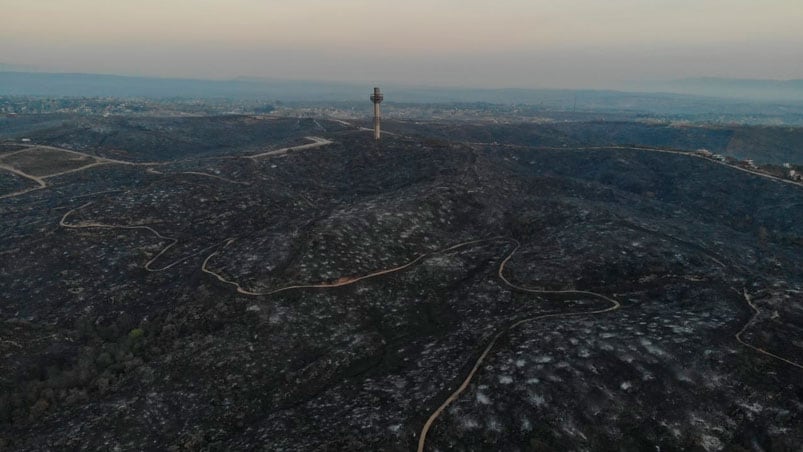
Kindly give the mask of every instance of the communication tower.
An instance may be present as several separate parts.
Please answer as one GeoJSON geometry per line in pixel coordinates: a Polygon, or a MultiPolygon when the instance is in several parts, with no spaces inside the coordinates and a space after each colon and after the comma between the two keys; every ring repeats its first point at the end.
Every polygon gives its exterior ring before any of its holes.
{"type": "Polygon", "coordinates": [[[379,88],[375,86],[373,94],[370,98],[374,105],[374,136],[375,140],[380,140],[381,136],[381,114],[380,103],[383,101],[384,97],[381,93],[379,88]]]}

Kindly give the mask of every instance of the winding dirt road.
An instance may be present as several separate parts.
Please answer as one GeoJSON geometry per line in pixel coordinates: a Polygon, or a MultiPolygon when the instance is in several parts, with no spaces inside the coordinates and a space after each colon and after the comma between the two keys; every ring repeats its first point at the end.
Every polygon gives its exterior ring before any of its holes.
{"type": "MultiPolygon", "coordinates": [[[[346,286],[368,279],[403,271],[419,263],[426,258],[482,243],[497,242],[506,243],[515,246],[499,265],[497,275],[504,284],[513,290],[538,295],[572,295],[595,298],[606,302],[609,306],[599,309],[582,311],[547,313],[521,319],[498,331],[486,345],[461,383],[430,415],[420,431],[417,452],[425,451],[427,435],[442,413],[466,391],[495,346],[501,338],[523,324],[548,319],[567,318],[600,315],[613,312],[622,308],[620,302],[609,296],[594,292],[581,290],[543,290],[524,287],[509,280],[505,274],[506,267],[520,248],[520,243],[513,239],[500,237],[462,242],[431,253],[422,254],[402,265],[356,277],[345,277],[333,282],[310,284],[295,284],[263,292],[256,292],[243,288],[239,283],[229,280],[209,268],[209,262],[220,253],[216,250],[203,261],[202,272],[209,274],[225,284],[234,286],[239,294],[251,296],[267,296],[291,290],[333,288],[346,286]]],[[[743,296],[756,315],[736,334],[736,340],[748,348],[796,367],[803,369],[802,365],[745,342],[741,337],[759,312],[746,292],[743,296]]],[[[229,238],[224,245],[228,246],[235,241],[229,238]]]]}
{"type": "Polygon", "coordinates": [[[118,164],[134,166],[152,165],[148,164],[134,163],[100,157],[72,150],[42,145],[27,145],[26,148],[7,154],[0,156],[0,160],[6,157],[24,152],[40,149],[61,152],[78,156],[87,159],[92,160],[92,163],[72,169],[40,176],[36,176],[32,175],[8,165],[0,163],[0,170],[4,170],[33,181],[38,184],[38,186],[3,195],[0,196],[0,199],[4,199],[16,197],[30,192],[43,189],[48,187],[46,180],[52,178],[81,171],[102,165],[113,164],[118,164]]]}
{"type": "Polygon", "coordinates": [[[800,369],[803,370],[803,365],[800,364],[780,356],[761,348],[748,343],[742,339],[742,336],[760,313],[760,311],[757,306],[753,303],[752,298],[745,289],[741,293],[734,288],[733,290],[742,295],[747,304],[754,312],[753,316],[750,319],[740,330],[735,336],[736,340],[742,345],[768,357],[773,358],[800,369]]]}
{"type": "MultiPolygon", "coordinates": [[[[238,181],[209,173],[193,171],[183,171],[185,172],[175,173],[173,174],[185,174],[205,177],[212,178],[223,181],[228,183],[247,186],[250,186],[251,184],[247,182],[238,181]]],[[[165,174],[163,173],[157,173],[160,174],[165,174]]]]}
{"type": "MultiPolygon", "coordinates": [[[[73,209],[65,213],[60,220],[59,226],[70,229],[86,229],[90,228],[103,229],[145,230],[152,233],[160,239],[169,241],[170,243],[144,265],[145,270],[152,272],[159,272],[167,270],[193,256],[187,256],[166,266],[156,269],[152,269],[152,264],[174,246],[178,243],[178,239],[165,236],[149,226],[139,225],[134,226],[126,225],[114,225],[92,222],[85,222],[74,224],[67,223],[67,218],[74,213],[92,204],[92,201],[79,207],[73,209]]],[[[199,252],[193,254],[196,255],[211,248],[211,246],[199,252]]]]}
{"type": "Polygon", "coordinates": [[[803,188],[803,183],[782,178],[758,171],[755,171],[725,162],[706,157],[690,151],[680,151],[669,149],[645,147],[633,146],[621,146],[617,145],[605,146],[565,147],[535,146],[481,142],[462,142],[468,145],[491,146],[523,149],[542,150],[573,151],[595,151],[618,150],[632,150],[637,151],[679,155],[693,158],[697,158],[713,164],[717,164],[763,178],[792,185],[803,188]]]}
{"type": "Polygon", "coordinates": [[[73,224],[67,222],[67,218],[75,212],[92,204],[92,201],[73,209],[64,214],[60,220],[59,226],[69,229],[89,229],[93,228],[100,229],[145,230],[152,233],[160,239],[171,242],[143,266],[146,271],[154,273],[166,271],[178,265],[191,258],[202,254],[211,249],[219,246],[226,242],[217,243],[185,256],[169,264],[159,268],[152,268],[153,263],[161,257],[180,241],[175,238],[165,236],[149,226],[139,225],[116,225],[93,222],[84,222],[73,224]]]}
{"type": "MultiPolygon", "coordinates": [[[[25,189],[3,195],[0,195],[0,200],[17,197],[30,192],[43,189],[48,187],[47,179],[81,171],[100,166],[113,164],[140,167],[146,167],[151,174],[165,174],[152,168],[156,166],[165,166],[176,162],[132,162],[96,156],[78,151],[43,145],[27,145],[24,149],[0,155],[0,159],[24,152],[41,149],[66,153],[92,160],[92,163],[80,167],[41,176],[32,175],[6,164],[0,163],[0,170],[5,171],[35,182],[38,186],[25,189]]],[[[319,137],[310,136],[305,138],[313,142],[309,144],[283,148],[252,155],[238,156],[219,156],[212,159],[249,159],[256,160],[263,157],[283,155],[290,151],[304,150],[329,145],[334,141],[319,137]]],[[[212,178],[234,184],[250,186],[249,182],[239,181],[200,171],[183,171],[175,174],[187,174],[212,178]]]]}
{"type": "MultiPolygon", "coordinates": [[[[217,250],[206,256],[200,269],[224,284],[233,286],[239,294],[250,296],[267,296],[293,290],[334,288],[347,286],[362,281],[406,270],[430,257],[483,243],[499,242],[513,245],[513,249],[499,264],[497,275],[505,285],[516,291],[537,295],[572,295],[599,299],[607,303],[607,307],[584,311],[546,313],[521,319],[499,330],[484,347],[468,373],[457,388],[430,414],[419,433],[418,452],[425,451],[427,435],[442,413],[467,390],[500,339],[523,324],[549,319],[602,315],[621,309],[621,304],[613,298],[599,293],[580,290],[568,290],[556,291],[532,289],[515,284],[505,276],[505,268],[521,247],[518,241],[508,238],[497,237],[462,242],[434,252],[419,255],[405,264],[359,276],[344,277],[332,282],[301,284],[293,284],[262,292],[252,291],[210,269],[210,263],[221,251],[217,250]]],[[[68,218],[79,210],[89,206],[91,202],[66,212],[59,221],[59,226],[70,229],[85,229],[89,228],[108,229],[146,230],[161,240],[170,242],[143,266],[148,272],[159,272],[167,270],[191,258],[221,245],[212,245],[160,268],[153,268],[153,264],[178,243],[178,239],[163,235],[151,227],[143,225],[116,225],[93,222],[69,223],[68,218]]],[[[39,186],[0,196],[1,200],[48,187],[46,179],[106,164],[116,164],[151,167],[168,163],[135,163],[97,157],[74,151],[44,146],[35,147],[63,151],[94,159],[93,163],[78,168],[43,176],[33,176],[1,163],[0,169],[34,181],[39,186]]],[[[799,183],[704,157],[693,153],[662,149],[618,146],[578,148],[533,148],[538,149],[573,150],[630,150],[673,154],[698,158],[757,176],[801,187],[799,183]]],[[[744,346],[759,353],[803,370],[803,365],[745,342],[742,337],[760,313],[745,289],[742,294],[754,314],[735,336],[736,340],[744,346]]],[[[305,137],[313,143],[284,148],[241,157],[256,160],[264,157],[282,155],[287,152],[315,148],[331,144],[330,140],[317,137],[305,137]]],[[[231,183],[249,185],[245,182],[237,181],[206,173],[188,171],[183,173],[216,178],[231,183]]],[[[230,246],[236,239],[228,239],[221,244],[223,248],[230,246]]],[[[491,144],[487,143],[469,143],[474,144],[491,144]]]]}
{"type": "MultiPolygon", "coordinates": [[[[220,252],[216,251],[206,258],[202,266],[202,271],[215,277],[218,281],[235,287],[238,293],[250,296],[266,296],[297,289],[332,288],[345,286],[365,280],[405,270],[429,257],[450,252],[462,248],[482,243],[501,242],[514,245],[513,249],[500,264],[497,271],[497,275],[504,284],[517,291],[540,295],[561,294],[576,295],[601,299],[611,304],[606,308],[588,311],[543,314],[519,320],[496,333],[475,362],[471,370],[459,386],[429,417],[423,427],[419,436],[418,451],[423,452],[427,435],[433,424],[447,407],[459,398],[462,393],[467,389],[477,372],[500,338],[519,326],[526,323],[549,318],[560,318],[595,315],[616,311],[621,307],[620,303],[612,298],[598,293],[579,290],[568,290],[556,291],[531,289],[514,284],[503,274],[506,266],[521,246],[519,242],[511,238],[496,237],[498,238],[481,239],[462,242],[431,253],[422,254],[403,265],[375,272],[359,277],[346,277],[331,283],[305,284],[291,285],[264,292],[256,292],[245,289],[238,283],[225,278],[220,274],[209,269],[209,261],[220,252]]],[[[227,246],[234,242],[234,238],[225,242],[227,246]]]]}
{"type": "Polygon", "coordinates": [[[450,394],[447,398],[430,416],[425,423],[419,435],[418,452],[423,452],[425,448],[427,435],[435,422],[447,407],[458,399],[469,386],[481,366],[500,338],[523,324],[545,319],[574,317],[596,315],[612,312],[621,308],[621,304],[617,300],[601,294],[593,292],[578,290],[553,291],[532,289],[520,286],[509,281],[504,274],[505,267],[513,257],[520,247],[520,243],[512,238],[507,240],[516,246],[501,263],[497,271],[498,276],[506,285],[515,290],[538,295],[562,294],[586,296],[601,299],[609,303],[609,307],[595,310],[563,313],[555,313],[543,314],[519,320],[497,332],[483,350],[468,374],[457,389],[450,394]]]}
{"type": "Polygon", "coordinates": [[[11,173],[26,179],[31,180],[38,184],[39,186],[21,190],[4,195],[0,195],[0,199],[12,198],[30,192],[46,188],[47,184],[42,177],[33,176],[16,169],[10,166],[4,164],[0,164],[0,169],[11,173]]]}
{"type": "MultiPolygon", "coordinates": [[[[691,152],[686,152],[663,149],[637,147],[615,146],[613,147],[609,147],[610,149],[633,150],[681,155],[698,158],[711,163],[717,164],[750,174],[779,182],[785,183],[799,187],[803,187],[803,183],[781,178],[761,172],[748,169],[722,161],[713,159],[691,152]]],[[[580,149],[584,150],[595,150],[606,149],[603,147],[588,147],[580,149]]]]}
{"type": "Polygon", "coordinates": [[[315,148],[331,144],[334,142],[320,137],[309,136],[304,138],[313,142],[305,145],[293,146],[265,152],[248,156],[246,157],[255,160],[264,157],[282,155],[290,151],[295,151],[315,148]]]}
{"type": "MultiPolygon", "coordinates": [[[[218,273],[211,270],[208,267],[209,261],[220,252],[216,251],[208,256],[204,261],[202,267],[202,271],[214,277],[222,283],[234,286],[239,294],[251,296],[267,296],[291,290],[325,288],[333,288],[347,286],[361,281],[404,270],[414,265],[424,259],[431,256],[444,253],[475,244],[486,242],[493,239],[479,239],[460,243],[432,253],[422,254],[405,264],[395,267],[356,277],[343,277],[334,282],[328,283],[304,284],[291,285],[264,292],[256,292],[245,289],[238,283],[227,279],[218,273]]],[[[228,246],[236,240],[234,239],[229,239],[224,246],[228,246]]]]}

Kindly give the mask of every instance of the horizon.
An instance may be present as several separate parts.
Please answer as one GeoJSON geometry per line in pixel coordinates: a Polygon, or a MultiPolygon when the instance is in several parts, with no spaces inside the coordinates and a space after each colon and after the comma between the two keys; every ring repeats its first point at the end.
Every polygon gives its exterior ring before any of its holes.
{"type": "Polygon", "coordinates": [[[657,82],[634,81],[624,86],[595,88],[583,87],[549,87],[531,88],[519,86],[504,87],[443,85],[382,82],[372,83],[349,80],[301,79],[242,76],[224,79],[156,76],[143,76],[124,74],[103,74],[83,72],[46,72],[26,71],[0,63],[0,96],[113,97],[145,97],[156,98],[175,97],[239,99],[253,96],[291,101],[346,101],[363,100],[369,87],[380,86],[398,103],[459,102],[483,102],[499,104],[540,104],[548,99],[555,102],[556,96],[618,96],[622,99],[635,96],[688,98],[698,100],[743,101],[776,104],[797,104],[803,101],[803,80],[731,79],[708,77],[680,79],[657,82]]]}
{"type": "Polygon", "coordinates": [[[620,89],[632,81],[661,82],[703,77],[777,81],[803,79],[803,62],[798,56],[803,34],[795,19],[803,14],[800,2],[773,0],[758,5],[745,0],[657,1],[617,0],[600,5],[590,0],[576,0],[556,6],[544,1],[507,0],[502,4],[487,5],[476,1],[465,2],[412,0],[412,4],[390,5],[362,0],[347,0],[333,4],[317,0],[303,0],[292,4],[258,3],[247,0],[191,2],[145,0],[136,4],[110,4],[96,0],[45,0],[35,3],[18,0],[1,0],[9,25],[0,30],[0,58],[5,65],[41,72],[101,74],[126,76],[218,80],[245,78],[331,82],[498,89],[620,89]]]}
{"type": "MultiPolygon", "coordinates": [[[[350,79],[336,80],[323,78],[283,77],[264,76],[245,74],[222,77],[151,75],[140,75],[131,73],[51,70],[43,68],[19,66],[0,61],[0,73],[5,73],[98,76],[130,78],[179,80],[214,82],[289,82],[352,85],[361,85],[372,84],[364,81],[350,79]]],[[[377,82],[376,84],[407,88],[430,89],[440,89],[445,88],[454,89],[491,90],[560,90],[579,91],[583,90],[600,91],[617,91],[630,92],[626,89],[614,87],[591,88],[582,86],[564,87],[553,87],[549,86],[537,87],[511,86],[445,85],[434,83],[423,83],[377,82]]],[[[803,76],[799,78],[768,78],[707,76],[703,75],[678,78],[648,80],[654,84],[694,81],[763,82],[782,83],[803,81],[803,76]]],[[[626,80],[621,83],[637,83],[637,80],[626,80]]]]}

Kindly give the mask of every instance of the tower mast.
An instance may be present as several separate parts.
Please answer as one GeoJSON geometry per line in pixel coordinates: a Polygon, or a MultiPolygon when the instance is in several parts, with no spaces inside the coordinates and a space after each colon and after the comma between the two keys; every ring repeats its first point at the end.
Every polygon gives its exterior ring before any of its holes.
{"type": "Polygon", "coordinates": [[[379,88],[375,86],[373,94],[370,98],[374,105],[374,136],[375,140],[380,140],[381,136],[381,114],[380,103],[383,101],[384,97],[381,93],[379,88]]]}

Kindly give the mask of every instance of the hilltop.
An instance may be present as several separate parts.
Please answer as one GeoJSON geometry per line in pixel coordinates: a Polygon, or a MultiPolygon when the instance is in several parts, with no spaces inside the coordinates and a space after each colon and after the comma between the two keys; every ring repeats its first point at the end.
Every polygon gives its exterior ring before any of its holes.
{"type": "MultiPolygon", "coordinates": [[[[579,124],[573,129],[512,126],[389,123],[387,136],[378,144],[356,123],[316,119],[229,116],[193,118],[28,118],[19,129],[31,142],[6,141],[0,149],[0,322],[0,446],[12,449],[185,449],[386,450],[615,448],[635,451],[658,445],[663,449],[792,449],[803,442],[800,405],[803,337],[803,226],[797,214],[803,202],[803,187],[702,157],[655,142],[614,146],[602,137],[603,125],[579,124]],[[543,134],[573,138],[549,143],[543,134]]],[[[622,127],[624,137],[648,136],[644,129],[622,127]]]]}

